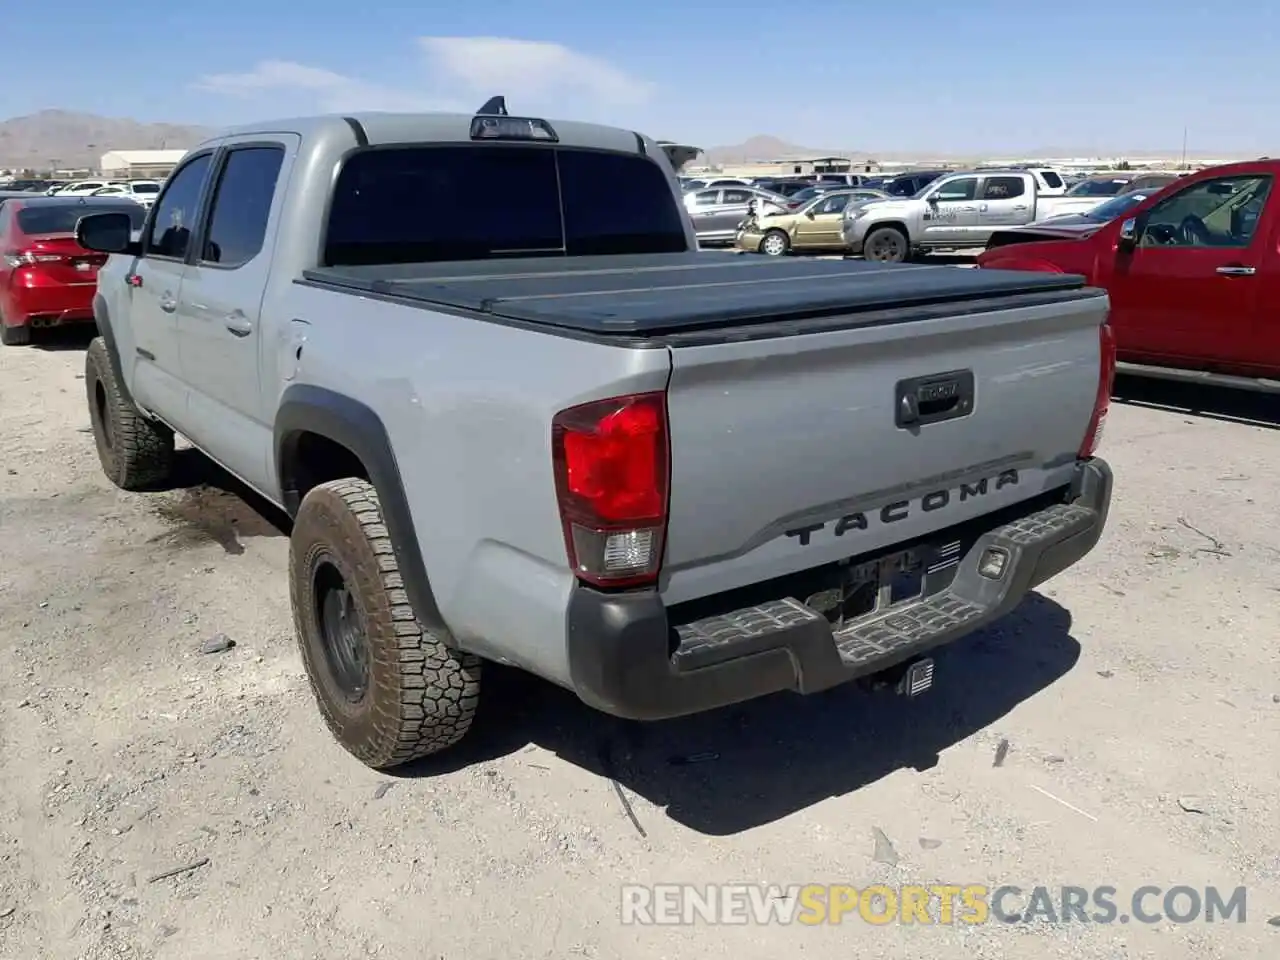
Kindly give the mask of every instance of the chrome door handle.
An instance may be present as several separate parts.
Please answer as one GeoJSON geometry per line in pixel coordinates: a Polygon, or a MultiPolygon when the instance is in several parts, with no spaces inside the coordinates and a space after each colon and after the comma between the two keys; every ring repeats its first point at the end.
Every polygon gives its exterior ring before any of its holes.
{"type": "Polygon", "coordinates": [[[177,300],[171,294],[167,293],[160,298],[159,303],[160,309],[167,313],[174,313],[177,308],[177,300]]]}
{"type": "Polygon", "coordinates": [[[241,338],[248,336],[252,331],[253,327],[249,319],[242,314],[237,313],[231,315],[226,318],[225,323],[226,329],[235,336],[241,338]]]}
{"type": "Polygon", "coordinates": [[[1252,267],[1237,265],[1221,266],[1215,269],[1217,274],[1227,276],[1251,276],[1256,274],[1256,268],[1252,267]]]}
{"type": "Polygon", "coordinates": [[[1017,205],[1012,208],[1016,211],[1024,211],[1028,209],[1026,205],[1017,205]]]}

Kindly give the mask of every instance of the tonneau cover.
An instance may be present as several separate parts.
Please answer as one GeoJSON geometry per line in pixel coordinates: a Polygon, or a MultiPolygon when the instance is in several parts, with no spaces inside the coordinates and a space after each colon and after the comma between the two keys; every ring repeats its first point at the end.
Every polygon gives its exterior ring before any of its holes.
{"type": "Polygon", "coordinates": [[[1038,272],[967,269],[948,266],[878,264],[858,261],[763,257],[758,255],[694,252],[627,257],[560,258],[382,266],[328,267],[305,272],[305,280],[364,293],[399,298],[591,333],[642,335],[748,322],[851,313],[1016,295],[1069,293],[1084,289],[1084,277],[1038,272]]]}

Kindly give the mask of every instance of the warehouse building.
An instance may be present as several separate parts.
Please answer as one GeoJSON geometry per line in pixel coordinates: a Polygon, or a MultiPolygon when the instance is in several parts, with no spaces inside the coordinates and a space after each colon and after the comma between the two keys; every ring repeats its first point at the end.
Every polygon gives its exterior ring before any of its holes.
{"type": "Polygon", "coordinates": [[[105,153],[101,158],[100,167],[101,173],[105,178],[122,180],[135,179],[152,179],[161,180],[167,177],[187,151],[180,149],[166,149],[162,150],[118,150],[105,153]]]}

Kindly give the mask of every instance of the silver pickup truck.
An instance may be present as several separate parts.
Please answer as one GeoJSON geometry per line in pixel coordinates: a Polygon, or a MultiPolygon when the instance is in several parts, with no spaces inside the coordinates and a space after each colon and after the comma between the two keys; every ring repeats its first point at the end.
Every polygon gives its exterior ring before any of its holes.
{"type": "Polygon", "coordinates": [[[785,690],[809,693],[861,677],[917,694],[934,682],[929,652],[1011,611],[1031,588],[1077,561],[1097,543],[1108,512],[1112,473],[1094,454],[1107,408],[1114,354],[1104,294],[1067,275],[754,258],[699,252],[668,161],[653,139],[621,128],[513,117],[492,102],[477,116],[377,114],[274,122],[232,130],[193,148],[167,181],[138,242],[121,215],[85,216],[76,233],[86,247],[113,254],[100,274],[85,386],[97,450],[106,475],[124,490],[155,489],[171,472],[177,432],[292,517],[288,579],[301,656],[328,727],[345,748],[371,767],[391,767],[448,747],[465,734],[480,701],[482,662],[513,664],[572,690],[596,709],[638,720],[678,716],[785,690]]]}
{"type": "Polygon", "coordinates": [[[1063,212],[1077,212],[1090,206],[1090,200],[1038,194],[1037,176],[1028,170],[958,172],[937,178],[913,197],[880,201],[850,209],[841,230],[847,250],[875,262],[902,262],[917,253],[983,247],[993,232],[1030,223],[1063,212]]]}

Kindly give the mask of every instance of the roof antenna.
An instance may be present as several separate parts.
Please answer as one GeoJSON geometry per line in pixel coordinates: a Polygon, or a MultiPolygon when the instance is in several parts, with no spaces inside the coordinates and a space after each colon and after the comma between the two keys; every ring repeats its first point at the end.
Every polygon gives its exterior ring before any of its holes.
{"type": "Polygon", "coordinates": [[[476,115],[487,115],[508,116],[505,100],[504,96],[496,96],[489,99],[480,109],[476,115]]]}

